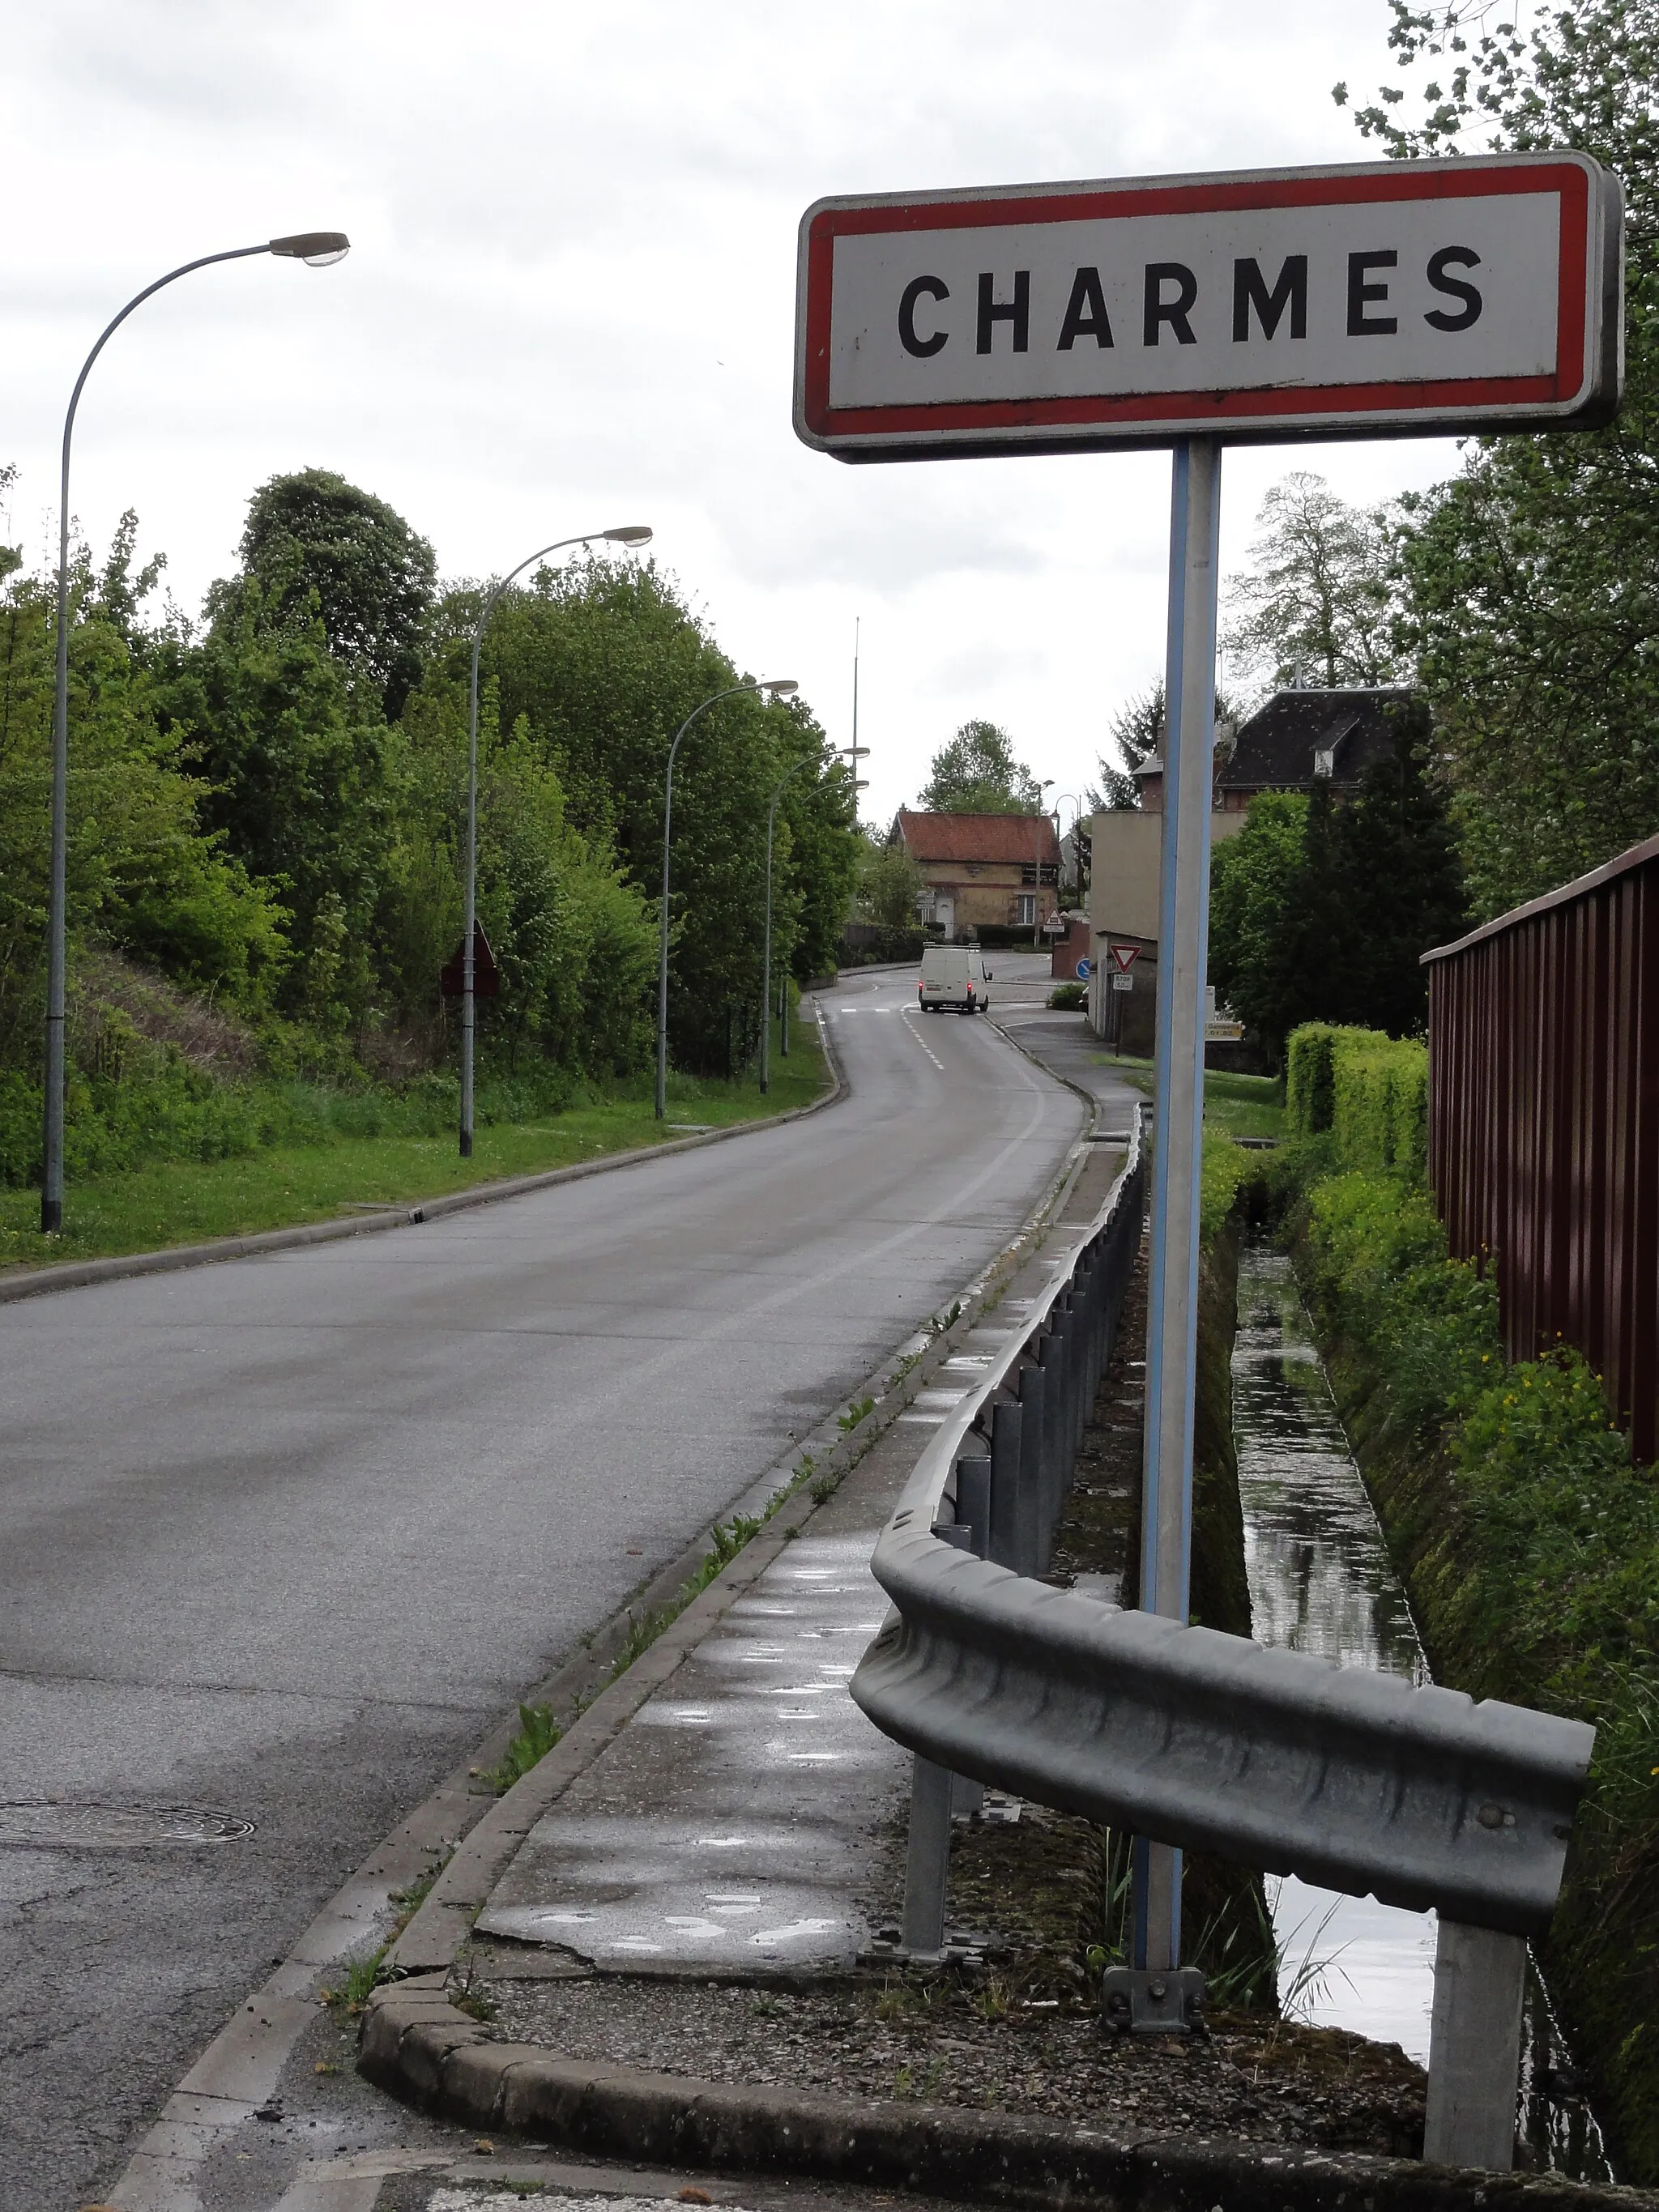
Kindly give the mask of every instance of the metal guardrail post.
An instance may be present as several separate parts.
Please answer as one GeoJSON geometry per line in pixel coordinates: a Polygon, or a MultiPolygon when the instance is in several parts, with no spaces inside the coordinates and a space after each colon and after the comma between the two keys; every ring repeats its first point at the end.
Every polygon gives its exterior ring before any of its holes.
{"type": "Polygon", "coordinates": [[[1443,2164],[1508,2172],[1513,2163],[1527,1945],[1522,1937],[1441,1918],[1436,1956],[1424,2157],[1443,2164]]]}
{"type": "Polygon", "coordinates": [[[1035,1577],[1047,1563],[1042,1544],[1043,1445],[1046,1431],[1045,1404],[1049,1387],[1045,1370],[1033,1358],[1023,1362],[1018,1370],[1018,1395],[1021,1414],[1019,1498],[1020,1501],[1019,1554],[1015,1571],[1023,1577],[1035,1577]]]}
{"type": "Polygon", "coordinates": [[[1000,1392],[990,1407],[991,1453],[991,1483],[988,1510],[989,1546],[987,1556],[995,1564],[1024,1573],[1023,1537],[1027,1515],[1022,1473],[1022,1408],[1017,1399],[1000,1392]]]}
{"type": "MultiPolygon", "coordinates": [[[[956,1774],[917,1753],[914,1758],[902,1933],[903,1948],[908,1952],[935,1957],[943,1948],[951,1815],[973,1814],[983,1804],[983,1784],[956,1774]]],[[[954,1521],[934,1522],[933,1533],[941,1540],[982,1559],[988,1556],[993,1462],[989,1455],[969,1450],[957,1458],[955,1467],[954,1521]]]]}
{"type": "Polygon", "coordinates": [[[1037,1340],[1036,1354],[1044,1384],[1042,1425],[1041,1465],[1040,1571],[1047,1569],[1051,1557],[1053,1536],[1066,1472],[1066,1339],[1060,1316],[1055,1315],[1055,1325],[1037,1340]]]}
{"type": "MultiPolygon", "coordinates": [[[[967,1548],[981,1559],[989,1558],[994,1460],[988,1455],[969,1452],[958,1458],[956,1466],[956,1514],[957,1525],[966,1530],[967,1548]]],[[[984,1784],[969,1777],[953,1776],[951,1807],[954,1817],[970,1817],[981,1811],[985,1796],[984,1784]]]]}
{"type": "Polygon", "coordinates": [[[956,1467],[956,1523],[967,1530],[967,1548],[981,1559],[988,1558],[994,1461],[988,1455],[966,1453],[957,1460],[956,1467]]]}
{"type": "Polygon", "coordinates": [[[906,1951],[934,1956],[942,1949],[950,1840],[953,1777],[948,1770],[917,1754],[914,1762],[902,1936],[906,1951]]]}

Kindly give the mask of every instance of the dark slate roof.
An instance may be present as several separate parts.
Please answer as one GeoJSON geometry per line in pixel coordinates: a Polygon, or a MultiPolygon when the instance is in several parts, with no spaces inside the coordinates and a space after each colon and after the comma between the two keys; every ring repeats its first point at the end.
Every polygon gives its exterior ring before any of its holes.
{"type": "Polygon", "coordinates": [[[1373,764],[1391,756],[1396,741],[1397,715],[1414,697],[1408,689],[1280,690],[1239,729],[1232,755],[1216,779],[1220,791],[1310,788],[1316,779],[1316,754],[1334,750],[1329,775],[1334,787],[1357,787],[1373,764]]]}

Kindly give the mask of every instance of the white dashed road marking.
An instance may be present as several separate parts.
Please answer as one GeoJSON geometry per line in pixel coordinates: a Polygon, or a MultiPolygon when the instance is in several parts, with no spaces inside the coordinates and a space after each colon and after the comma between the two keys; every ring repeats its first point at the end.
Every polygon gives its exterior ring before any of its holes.
{"type": "Polygon", "coordinates": [[[908,1010],[905,1010],[903,1018],[906,1028],[939,1071],[944,1072],[944,1065],[913,1024],[908,1010]]]}

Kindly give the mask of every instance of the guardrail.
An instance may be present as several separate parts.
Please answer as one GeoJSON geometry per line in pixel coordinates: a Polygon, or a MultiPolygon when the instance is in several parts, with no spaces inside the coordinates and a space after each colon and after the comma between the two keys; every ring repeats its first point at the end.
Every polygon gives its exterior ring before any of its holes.
{"type": "MultiPolygon", "coordinates": [[[[876,1547],[872,1570],[896,1607],[854,1674],[852,1696],[881,1729],[915,1752],[903,1936],[913,1955],[941,1954],[951,1815],[975,1785],[990,1784],[1176,1847],[1196,1848],[1348,1893],[1440,1912],[1425,2155],[1506,2170],[1512,2156],[1526,1938],[1548,1926],[1595,1733],[1583,1723],[1394,1678],[1107,1605],[1040,1583],[1085,1425],[1114,1340],[1140,1239],[1145,1175],[1138,1127],[1124,1168],[1096,1220],[1061,1247],[1050,1289],[930,1443],[876,1547]]],[[[1201,2000],[1201,1978],[1190,1970],[1151,1978],[1115,1969],[1109,1996],[1139,2027],[1182,2027],[1201,2000]]]]}

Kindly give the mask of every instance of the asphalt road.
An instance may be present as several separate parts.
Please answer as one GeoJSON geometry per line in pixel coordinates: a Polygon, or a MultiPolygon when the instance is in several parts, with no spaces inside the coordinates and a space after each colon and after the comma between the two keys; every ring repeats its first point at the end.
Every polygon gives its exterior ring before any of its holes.
{"type": "Polygon", "coordinates": [[[386,1235],[59,1294],[0,1309],[0,2201],[9,2212],[64,2212],[106,2185],[183,2072],[353,1867],[522,1692],[748,1486],[1014,1232],[1079,1127],[1080,1105],[981,1022],[920,1016],[908,976],[853,978],[827,1000],[853,1095],[807,1121],[386,1235]],[[131,1842],[179,1806],[221,1811],[253,1832],[217,1844],[131,1842]]]}

